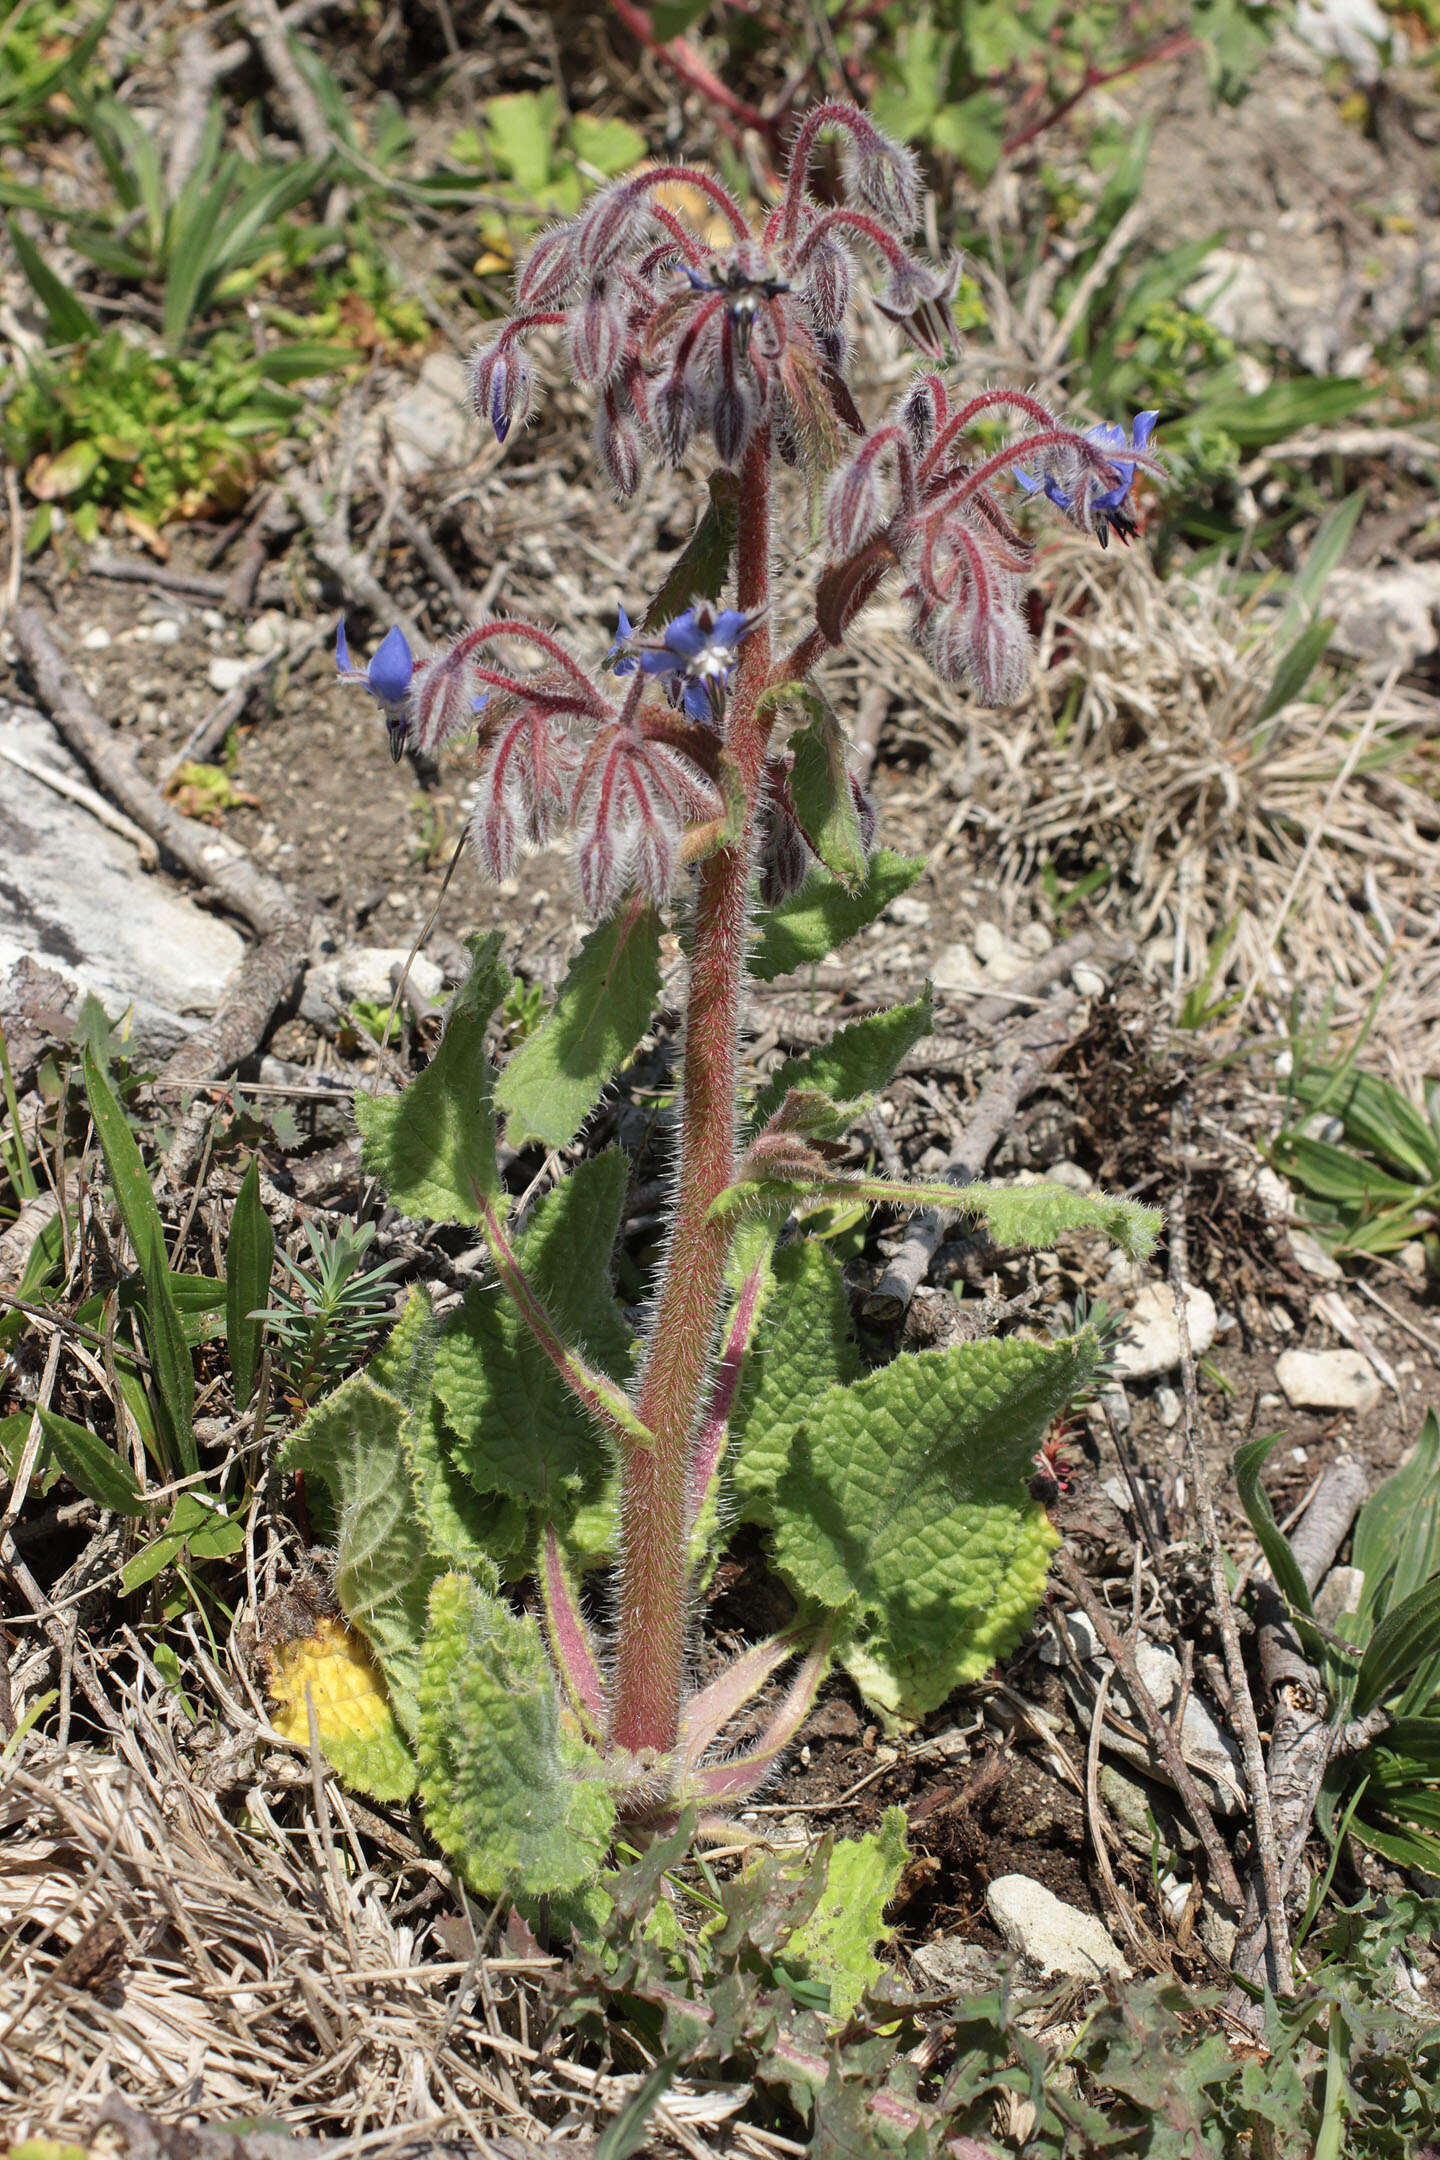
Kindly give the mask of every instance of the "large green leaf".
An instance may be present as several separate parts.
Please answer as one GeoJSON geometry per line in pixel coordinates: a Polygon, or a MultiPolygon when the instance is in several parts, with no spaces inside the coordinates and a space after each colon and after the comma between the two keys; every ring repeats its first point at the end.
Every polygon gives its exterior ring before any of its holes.
{"type": "Polygon", "coordinates": [[[850,896],[864,888],[867,863],[857,804],[850,779],[844,734],[834,710],[812,685],[795,685],[793,690],[811,716],[808,724],[790,737],[794,760],[789,789],[799,824],[815,854],[850,896]]]}
{"type": "Polygon", "coordinates": [[[413,1738],[417,1723],[421,1649],[430,1590],[442,1569],[430,1547],[401,1444],[408,1408],[398,1397],[377,1386],[367,1373],[357,1373],[311,1411],[284,1447],[282,1466],[318,1477],[331,1494],[337,1522],[336,1594],[343,1613],[367,1639],[383,1671],[397,1718],[413,1738]]]}
{"type": "Polygon", "coordinates": [[[792,1441],[809,1410],[830,1388],[858,1379],[862,1367],[851,1329],[849,1301],[840,1264],[824,1242],[805,1238],[779,1250],[772,1263],[773,1281],[731,1419],[728,1470],[745,1518],[769,1522],[774,1491],[788,1465],[792,1441]]]}
{"type": "Polygon", "coordinates": [[[531,1899],[579,1890],[598,1876],[614,1824],[614,1802],[597,1775],[598,1761],[567,1722],[536,1618],[517,1616],[489,1587],[451,1574],[434,1586],[421,1682],[418,1746],[422,1793],[431,1830],[472,1888],[484,1898],[520,1893],[531,1899]]]}
{"type": "Polygon", "coordinates": [[[885,1969],[873,1946],[889,1934],[884,1921],[885,1908],[895,1894],[907,1860],[905,1810],[894,1806],[885,1811],[878,1832],[834,1843],[829,1853],[822,1901],[783,1946],[785,1968],[830,1983],[830,2016],[844,2020],[856,2009],[866,1988],[878,1981],[885,1969]]]}
{"type": "Polygon", "coordinates": [[[1012,1338],[906,1355],[850,1386],[832,1388],[813,1405],[794,1441],[791,1462],[775,1493],[775,1551],[780,1568],[804,1595],[853,1617],[856,1647],[893,1689],[892,1707],[915,1718],[938,1706],[957,1684],[980,1677],[1019,1640],[1042,1594],[1054,1531],[1027,1491],[1034,1453],[1047,1427],[1097,1369],[1099,1344],[1089,1331],[1052,1347],[1012,1338]]]}
{"type": "Polygon", "coordinates": [[[852,894],[824,867],[813,870],[803,886],[764,915],[750,961],[750,972],[755,979],[768,982],[794,970],[820,963],[828,954],[882,914],[885,908],[914,884],[927,868],[925,857],[907,858],[883,847],[870,856],[864,884],[852,894]]]}
{"type": "MultiPolygon", "coordinates": [[[[494,1287],[473,1289],[435,1347],[434,1383],[449,1425],[458,1437],[452,1464],[478,1491],[508,1493],[565,1515],[577,1492],[593,1496],[608,1462],[600,1435],[510,1303],[494,1287]]],[[[583,1163],[542,1202],[517,1248],[521,1265],[564,1337],[613,1380],[626,1376],[632,1353],[632,1340],[620,1316],[611,1285],[610,1263],[629,1167],[622,1150],[612,1149],[583,1163]]]]}
{"type": "Polygon", "coordinates": [[[650,1024],[660,987],[660,917],[652,905],[634,903],[591,930],[562,985],[553,1008],[539,1028],[522,1042],[503,1070],[495,1090],[495,1105],[507,1117],[507,1139],[518,1148],[534,1142],[551,1149],[568,1145],[625,1059],[631,1054],[650,1024]]]}
{"type": "Polygon", "coordinates": [[[363,1142],[362,1157],[365,1169],[381,1181],[394,1205],[413,1218],[474,1224],[481,1219],[480,1202],[499,1193],[493,1102],[494,1075],[483,1044],[490,1017],[507,993],[510,978],[500,959],[500,934],[494,933],[471,940],[472,967],[451,1002],[441,1043],[434,1059],[398,1098],[357,1097],[355,1107],[363,1142]]]}
{"type": "Polygon", "coordinates": [[[785,1062],[758,1093],[752,1118],[756,1126],[762,1125],[792,1089],[819,1090],[840,1106],[856,1103],[884,1088],[914,1044],[931,1031],[933,1003],[928,987],[920,999],[842,1026],[826,1046],[785,1062]]]}
{"type": "MultiPolygon", "coordinates": [[[[102,1508],[135,1518],[146,1513],[146,1503],[130,1466],[117,1451],[89,1429],[45,1407],[35,1409],[53,1457],[75,1488],[102,1508]]],[[[22,1421],[28,1428],[28,1412],[22,1421]]]]}

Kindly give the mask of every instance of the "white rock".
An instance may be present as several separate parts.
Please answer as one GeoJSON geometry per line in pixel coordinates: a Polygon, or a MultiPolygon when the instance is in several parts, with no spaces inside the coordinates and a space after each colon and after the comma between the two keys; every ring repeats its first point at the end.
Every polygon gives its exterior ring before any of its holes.
{"type": "Polygon", "coordinates": [[[173,647],[179,643],[182,635],[182,624],[173,618],[164,618],[155,622],[150,629],[150,641],[155,645],[163,647],[173,647]]]}
{"type": "Polygon", "coordinates": [[[1426,1251],[1423,1242],[1419,1240],[1411,1240],[1401,1247],[1396,1256],[1401,1267],[1412,1277],[1423,1279],[1427,1271],[1426,1251]]]}
{"type": "Polygon", "coordinates": [[[935,989],[942,991],[974,991],[983,987],[984,979],[981,967],[972,949],[967,943],[959,942],[944,947],[937,956],[932,972],[932,979],[935,989]]]}
{"type": "Polygon", "coordinates": [[[1367,1358],[1351,1348],[1326,1351],[1286,1350],[1276,1359],[1276,1377],[1291,1406],[1332,1410],[1350,1410],[1362,1416],[1378,1404],[1384,1391],[1367,1358]]]}
{"type": "MultiPolygon", "coordinates": [[[[218,915],[205,911],[163,875],[143,872],[133,844],[27,773],[6,764],[0,793],[0,975],[27,954],[97,996],[113,1020],[130,1011],[130,1055],[162,1059],[213,1013],[246,947],[236,931],[218,915]]],[[[81,785],[92,784],[46,720],[0,722],[0,737],[30,759],[81,785]]]]}
{"type": "Polygon", "coordinates": [[[459,466],[474,457],[480,447],[480,433],[472,407],[468,374],[463,364],[450,352],[436,352],[426,358],[417,383],[381,408],[380,418],[404,477],[415,478],[439,468],[459,466]]]}
{"type": "MultiPolygon", "coordinates": [[[[330,1027],[352,1002],[359,1000],[387,1006],[393,995],[391,968],[404,966],[409,948],[351,947],[340,954],[314,963],[308,971],[299,1008],[300,1016],[315,1027],[330,1027]]],[[[411,965],[409,980],[422,996],[435,1003],[444,995],[444,972],[434,961],[420,953],[411,965]]]]}
{"type": "Polygon", "coordinates": [[[1079,1164],[1071,1160],[1063,1159],[1049,1166],[1044,1175],[1044,1180],[1057,1184],[1079,1193],[1087,1193],[1094,1190],[1095,1181],[1092,1175],[1079,1164]]]}
{"type": "Polygon", "coordinates": [[[903,894],[891,903],[885,911],[885,919],[903,927],[924,928],[930,923],[932,910],[929,903],[911,894],[903,894]]]}
{"type": "Polygon", "coordinates": [[[1285,1222],[1293,1219],[1295,1214],[1295,1201],[1293,1192],[1287,1181],[1267,1165],[1257,1171],[1254,1181],[1254,1191],[1268,1220],[1275,1222],[1285,1222]]]}
{"type": "Polygon", "coordinates": [[[995,959],[1010,950],[1009,942],[998,926],[990,922],[981,922],[975,929],[972,940],[975,952],[981,962],[987,965],[995,959]]]}
{"type": "Polygon", "coordinates": [[[1007,1947],[1015,1951],[1040,1978],[1059,1975],[1095,1981],[1111,1972],[1128,1977],[1131,1969],[1100,1920],[1081,1912],[1026,1876],[1012,1873],[991,1882],[985,1901],[991,1918],[1007,1947]]]}
{"type": "Polygon", "coordinates": [[[278,611],[265,611],[245,626],[243,638],[247,651],[258,657],[267,657],[287,642],[287,620],[278,611]]]}
{"type": "Polygon", "coordinates": [[[1010,947],[998,953],[985,963],[985,976],[988,985],[1002,985],[1011,981],[1026,971],[1030,964],[1026,954],[1010,947]]]}
{"type": "Polygon", "coordinates": [[[1293,21],[1295,35],[1324,59],[1337,59],[1346,63],[1361,82],[1370,83],[1379,79],[1385,59],[1394,51],[1398,32],[1394,23],[1374,0],[1298,0],[1293,21]]]}
{"type": "Polygon", "coordinates": [[[1183,1414],[1183,1404],[1180,1396],[1173,1388],[1162,1386],[1156,1389],[1153,1400],[1157,1417],[1164,1430],[1172,1430],[1183,1414]]]}
{"type": "Polygon", "coordinates": [[[1123,1386],[1113,1380],[1108,1381],[1097,1389],[1097,1399],[1107,1413],[1111,1422],[1118,1431],[1128,1430],[1132,1420],[1132,1412],[1128,1396],[1123,1386]]]}
{"type": "MultiPolygon", "coordinates": [[[[1119,1341],[1113,1369],[1122,1380],[1137,1380],[1159,1376],[1177,1369],[1181,1361],[1180,1331],[1170,1287],[1150,1283],[1140,1290],[1132,1306],[1127,1334],[1119,1341]]],[[[1187,1292],[1186,1314],[1191,1351],[1197,1358],[1210,1348],[1217,1332],[1217,1311],[1213,1300],[1205,1289],[1192,1285],[1187,1292]]]]}
{"type": "Polygon", "coordinates": [[[102,626],[97,626],[85,632],[80,641],[81,649],[88,652],[104,651],[110,648],[113,642],[111,633],[102,626]]]}
{"type": "Polygon", "coordinates": [[[207,670],[207,680],[213,689],[223,695],[238,687],[249,675],[253,664],[252,660],[229,656],[218,656],[210,661],[207,670]]]}
{"type": "Polygon", "coordinates": [[[1052,949],[1054,942],[1053,933],[1045,923],[1037,919],[1025,926],[1019,934],[1018,943],[1025,952],[1035,958],[1042,957],[1052,949]]]}
{"type": "Polygon", "coordinates": [[[1327,581],[1324,606],[1336,617],[1332,645],[1377,670],[1413,667],[1440,651],[1440,564],[1427,562],[1380,569],[1339,569],[1327,581]]]}
{"type": "Polygon", "coordinates": [[[1081,961],[1071,971],[1071,982],[1078,995],[1089,998],[1102,996],[1108,987],[1105,976],[1096,968],[1081,961]]]}
{"type": "Polygon", "coordinates": [[[1346,1565],[1331,1567],[1316,1593],[1314,1601],[1315,1618],[1324,1626],[1334,1631],[1340,1619],[1347,1613],[1358,1612],[1365,1584],[1365,1570],[1346,1565]]]}
{"type": "Polygon", "coordinates": [[[1342,1268],[1310,1232],[1295,1228],[1287,1234],[1287,1241],[1293,1257],[1303,1270],[1319,1279],[1329,1281],[1344,1280],[1342,1268]]]}

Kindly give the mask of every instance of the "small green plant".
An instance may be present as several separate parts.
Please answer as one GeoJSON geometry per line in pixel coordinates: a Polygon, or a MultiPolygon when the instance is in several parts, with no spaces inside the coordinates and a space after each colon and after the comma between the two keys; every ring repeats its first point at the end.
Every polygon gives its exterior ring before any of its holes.
{"type": "Polygon", "coordinates": [[[1291,1550],[1275,1522],[1258,1476],[1273,1439],[1252,1442],[1235,1457],[1238,1489],[1267,1560],[1290,1609],[1302,1644],[1324,1678],[1336,1743],[1317,1805],[1317,1818],[1332,1840],[1351,1834],[1401,1867],[1440,1871],[1440,1421],[1429,1411],[1407,1462],[1380,1485],[1359,1513],[1352,1538],[1352,1564],[1364,1577],[1355,1609],[1340,1616],[1332,1633],[1320,1628],[1291,1550]]]}
{"type": "Polygon", "coordinates": [[[1093,536],[1126,535],[1155,416],[1082,434],[1023,391],[952,395],[943,375],[955,278],[908,252],[921,203],[911,160],[853,106],[824,105],[800,126],[782,199],[757,231],[723,185],[693,168],[657,166],[614,183],[535,242],[517,280],[519,310],[475,361],[476,402],[502,441],[532,404],[531,331],[565,326],[576,380],[597,397],[597,443],[617,493],[633,495],[645,463],[710,439],[717,455],[696,529],[635,629],[623,613],[608,655],[588,666],[537,622],[497,617],[417,660],[394,629],[363,669],[339,647],[341,671],[381,704],[392,740],[434,751],[454,732],[477,732],[481,760],[470,837],[488,875],[505,879],[521,849],[567,834],[590,931],[549,1009],[496,1071],[488,1046],[516,994],[496,936],[478,937],[434,1060],[400,1098],[358,1100],[365,1164],[406,1217],[477,1230],[494,1273],[441,1320],[418,1290],[382,1351],[303,1420],[283,1460],[329,1490],[341,1607],[382,1668],[433,1832],[477,1890],[587,1910],[614,1834],[647,1834],[682,1809],[734,1806],[769,1777],[837,1654],[877,1706],[918,1718],[1015,1644],[1041,1596],[1054,1530],[1028,1487],[1040,1438],[1099,1369],[1104,1346],[1088,1326],[1054,1343],[1011,1336],[900,1357],[866,1370],[832,1237],[838,1213],[951,1204],[984,1221],[1000,1245],[1047,1245],[1066,1229],[1092,1229],[1143,1255],[1159,1218],[1130,1201],[1051,1186],[957,1188],[836,1168],[844,1137],[931,1022],[929,997],[856,1022],[749,1091],[739,1081],[745,985],[813,965],[878,916],[922,868],[875,845],[872,809],[850,773],[840,721],[810,677],[897,566],[914,579],[915,640],[944,676],[1003,702],[1022,680],[1028,635],[1019,597],[1029,547],[990,486],[1019,514],[1034,496],[1093,536]],[[564,1158],[654,1020],[667,912],[674,907],[689,954],[670,1221],[641,1339],[617,1300],[610,1266],[629,1184],[628,1158],[613,1146],[570,1167],[518,1223],[496,1143],[564,1158]],[[690,1680],[689,1616],[737,1518],[758,1526],[793,1604],[793,1621],[697,1689],[690,1680]],[[882,264],[880,299],[928,360],[892,414],[868,429],[841,378],[855,239],[882,264]],[[771,584],[778,473],[791,457],[802,465],[830,556],[798,622],[782,635],[771,584]],[[808,190],[825,129],[843,151],[843,202],[826,208],[808,190]],[[614,1644],[607,1656],[586,1617],[586,1575],[613,1574],[614,1644]],[[537,1578],[545,1619],[515,1610],[505,1583],[537,1578]],[[788,1669],[784,1693],[753,1731],[755,1696],[788,1669]],[[1011,432],[982,447],[971,431],[1000,417],[1011,432]],[[522,675],[503,656],[518,643],[540,663],[522,675]]]}
{"type": "Polygon", "coordinates": [[[290,1289],[276,1292],[263,1316],[279,1372],[294,1403],[308,1405],[326,1384],[356,1368],[393,1305],[393,1276],[399,1263],[391,1260],[366,1269],[361,1264],[375,1237],[374,1223],[323,1227],[307,1219],[301,1227],[312,1265],[306,1266],[282,1251],[275,1255],[290,1289]]]}
{"type": "Polygon", "coordinates": [[[1335,1254],[1388,1254],[1415,1240],[1423,1241],[1432,1268],[1440,1254],[1440,1102],[1433,1093],[1423,1112],[1397,1084],[1359,1071],[1349,1062],[1338,1066],[1315,1063],[1296,1070],[1291,1079],[1292,1098],[1305,1115],[1303,1122],[1283,1129],[1271,1147],[1274,1163],[1306,1196],[1308,1217],[1321,1241],[1335,1254]],[[1313,1120],[1326,1117],[1338,1119],[1344,1140],[1321,1138],[1303,1128],[1313,1120]]]}
{"type": "Polygon", "coordinates": [[[563,115],[557,90],[550,88],[496,95],[485,102],[478,128],[461,129],[450,141],[450,157],[462,168],[469,167],[494,177],[498,206],[479,212],[479,233],[491,269],[511,263],[515,237],[548,217],[573,215],[589,187],[632,169],[647,153],[645,137],[626,121],[585,113],[563,115]]]}

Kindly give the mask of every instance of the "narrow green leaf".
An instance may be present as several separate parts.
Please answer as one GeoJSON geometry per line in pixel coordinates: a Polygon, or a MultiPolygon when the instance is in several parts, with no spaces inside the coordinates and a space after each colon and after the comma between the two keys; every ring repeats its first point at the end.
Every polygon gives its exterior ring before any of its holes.
{"type": "Polygon", "coordinates": [[[867,863],[858,809],[850,779],[844,735],[835,712],[811,685],[795,686],[812,717],[807,725],[789,738],[795,761],[790,777],[790,790],[797,818],[809,846],[849,896],[856,894],[864,887],[867,863]]]}
{"type": "Polygon", "coordinates": [[[1419,1181],[1440,1181],[1440,1134],[1400,1088],[1375,1076],[1352,1069],[1317,1066],[1297,1074],[1294,1083],[1296,1097],[1310,1109],[1323,1109],[1341,1118],[1348,1139],[1370,1151],[1399,1175],[1419,1181]]]}
{"type": "Polygon", "coordinates": [[[1324,658],[1335,626],[1333,619],[1321,617],[1303,629],[1281,656],[1257,715],[1259,722],[1271,719],[1285,706],[1299,698],[1315,669],[1324,658]]]}
{"type": "Polygon", "coordinates": [[[765,983],[798,969],[816,964],[875,919],[925,873],[925,857],[906,858],[881,847],[870,857],[864,886],[854,894],[847,893],[837,879],[823,867],[814,870],[799,891],[786,898],[763,918],[759,936],[751,955],[750,974],[765,983]]]}
{"type": "Polygon", "coordinates": [[[1421,1660],[1440,1652],[1440,1576],[1435,1577],[1392,1608],[1374,1630],[1362,1660],[1356,1683],[1353,1714],[1361,1718],[1394,1691],[1421,1660]]]}
{"type": "Polygon", "coordinates": [[[1340,563],[1365,504],[1364,492],[1358,490],[1329,511],[1319,525],[1302,564],[1291,585],[1287,607],[1278,626],[1277,637],[1287,638],[1313,619],[1331,575],[1340,563]]]}
{"type": "Polygon", "coordinates": [[[1301,1182],[1306,1190],[1317,1197],[1357,1207],[1415,1203],[1426,1191],[1423,1185],[1404,1183],[1347,1149],[1295,1133],[1281,1133],[1272,1147],[1275,1160],[1282,1173],[1301,1182]]]}
{"type": "Polygon", "coordinates": [[[1012,1337],[905,1355],[850,1386],[831,1388],[810,1407],[774,1499],[776,1563],[801,1593],[834,1610],[851,1612],[856,1634],[843,1654],[868,1694],[908,1718],[925,1716],[962,1682],[980,1678],[1019,1638],[1039,1602],[1055,1533],[1027,1490],[1036,1450],[1047,1426],[1093,1375],[1099,1358],[1096,1338],[1087,1332],[1050,1347],[1012,1337]]]}
{"type": "Polygon", "coordinates": [[[631,903],[589,932],[544,1022],[518,1046],[502,1072],[495,1090],[495,1105],[506,1117],[509,1143],[519,1148],[534,1142],[551,1149],[567,1146],[598,1102],[606,1085],[635,1048],[651,1022],[660,986],[660,916],[650,904],[631,903]]]}
{"type": "Polygon", "coordinates": [[[146,1511],[146,1503],[129,1464],[108,1444],[92,1431],[46,1408],[37,1406],[37,1413],[55,1460],[78,1491],[101,1507],[126,1516],[142,1516],[146,1511]]]}
{"type": "Polygon", "coordinates": [[[709,477],[709,502],[692,536],[670,570],[643,618],[642,628],[647,632],[657,631],[678,616],[697,599],[717,600],[724,587],[738,536],[740,484],[737,476],[721,467],[709,477]]]}
{"type": "Polygon", "coordinates": [[[235,1202],[226,1252],[226,1335],[237,1410],[243,1412],[251,1401],[264,1323],[255,1316],[268,1306],[274,1250],[274,1232],[260,1198],[258,1157],[252,1156],[235,1202]]]}
{"type": "Polygon", "coordinates": [[[594,2149],[593,2160],[628,2160],[646,2144],[651,2116],[682,2065],[684,2057],[678,2054],[659,2059],[622,2108],[609,2122],[594,2149]]]}
{"type": "Polygon", "coordinates": [[[145,1285],[144,1332],[158,1390],[162,1424],[172,1458],[186,1475],[193,1475],[199,1467],[193,1429],[194,1376],[190,1353],[172,1289],[161,1219],[136,1141],[89,1043],[83,1053],[83,1072],[88,1103],[122,1220],[135,1253],[145,1285]]]}
{"type": "Polygon", "coordinates": [[[1271,1433],[1238,1448],[1232,1460],[1238,1494],[1272,1575],[1305,1639],[1308,1654],[1323,1656],[1323,1644],[1311,1625],[1314,1607],[1288,1540],[1280,1530],[1259,1474],[1280,1435],[1271,1433]]]}
{"type": "Polygon", "coordinates": [[[440,1046],[432,1062],[397,1099],[357,1096],[355,1106],[365,1170],[380,1180],[395,1205],[414,1218],[475,1224],[481,1219],[480,1200],[499,1194],[493,1103],[494,1075],[483,1046],[489,1019],[508,993],[510,977],[499,957],[501,935],[494,933],[471,940],[472,970],[451,1001],[440,1046]]]}
{"type": "Polygon", "coordinates": [[[1410,1460],[1379,1485],[1359,1513],[1352,1538],[1352,1565],[1366,1576],[1362,1604],[1362,1621],[1383,1613],[1399,1555],[1418,1521],[1425,1534],[1426,1554],[1420,1581],[1436,1571],[1437,1499],[1440,1495],[1440,1423],[1431,1409],[1422,1423],[1410,1460]]]}
{"type": "MultiPolygon", "coordinates": [[[[929,985],[918,1000],[842,1026],[827,1045],[784,1062],[758,1094],[752,1115],[753,1126],[761,1127],[792,1090],[817,1090],[831,1099],[842,1112],[885,1088],[912,1047],[931,1032],[934,1010],[929,985]]],[[[841,1116],[833,1129],[842,1131],[848,1120],[841,1116]]]]}
{"type": "Polygon", "coordinates": [[[578,1890],[596,1879],[614,1828],[614,1800],[599,1776],[600,1762],[566,1726],[554,1676],[536,1618],[516,1615],[488,1586],[451,1574],[438,1581],[430,1599],[430,1624],[424,1647],[417,1744],[422,1794],[430,1829],[474,1891],[489,1899],[519,1892],[532,1899],[578,1890]]]}
{"type": "Polygon", "coordinates": [[[46,262],[13,218],[7,221],[8,237],[27,280],[44,310],[56,342],[70,344],[98,335],[98,325],[94,317],[70,288],[46,262]]]}

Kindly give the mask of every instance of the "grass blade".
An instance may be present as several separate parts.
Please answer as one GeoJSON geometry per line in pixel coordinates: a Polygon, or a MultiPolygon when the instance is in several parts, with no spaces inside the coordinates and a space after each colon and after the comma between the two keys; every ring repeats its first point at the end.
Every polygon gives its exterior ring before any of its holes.
{"type": "Polygon", "coordinates": [[[274,1252],[274,1232],[260,1200],[258,1158],[252,1156],[236,1200],[226,1251],[226,1334],[237,1412],[247,1409],[252,1395],[264,1322],[254,1316],[268,1305],[274,1252]]]}

